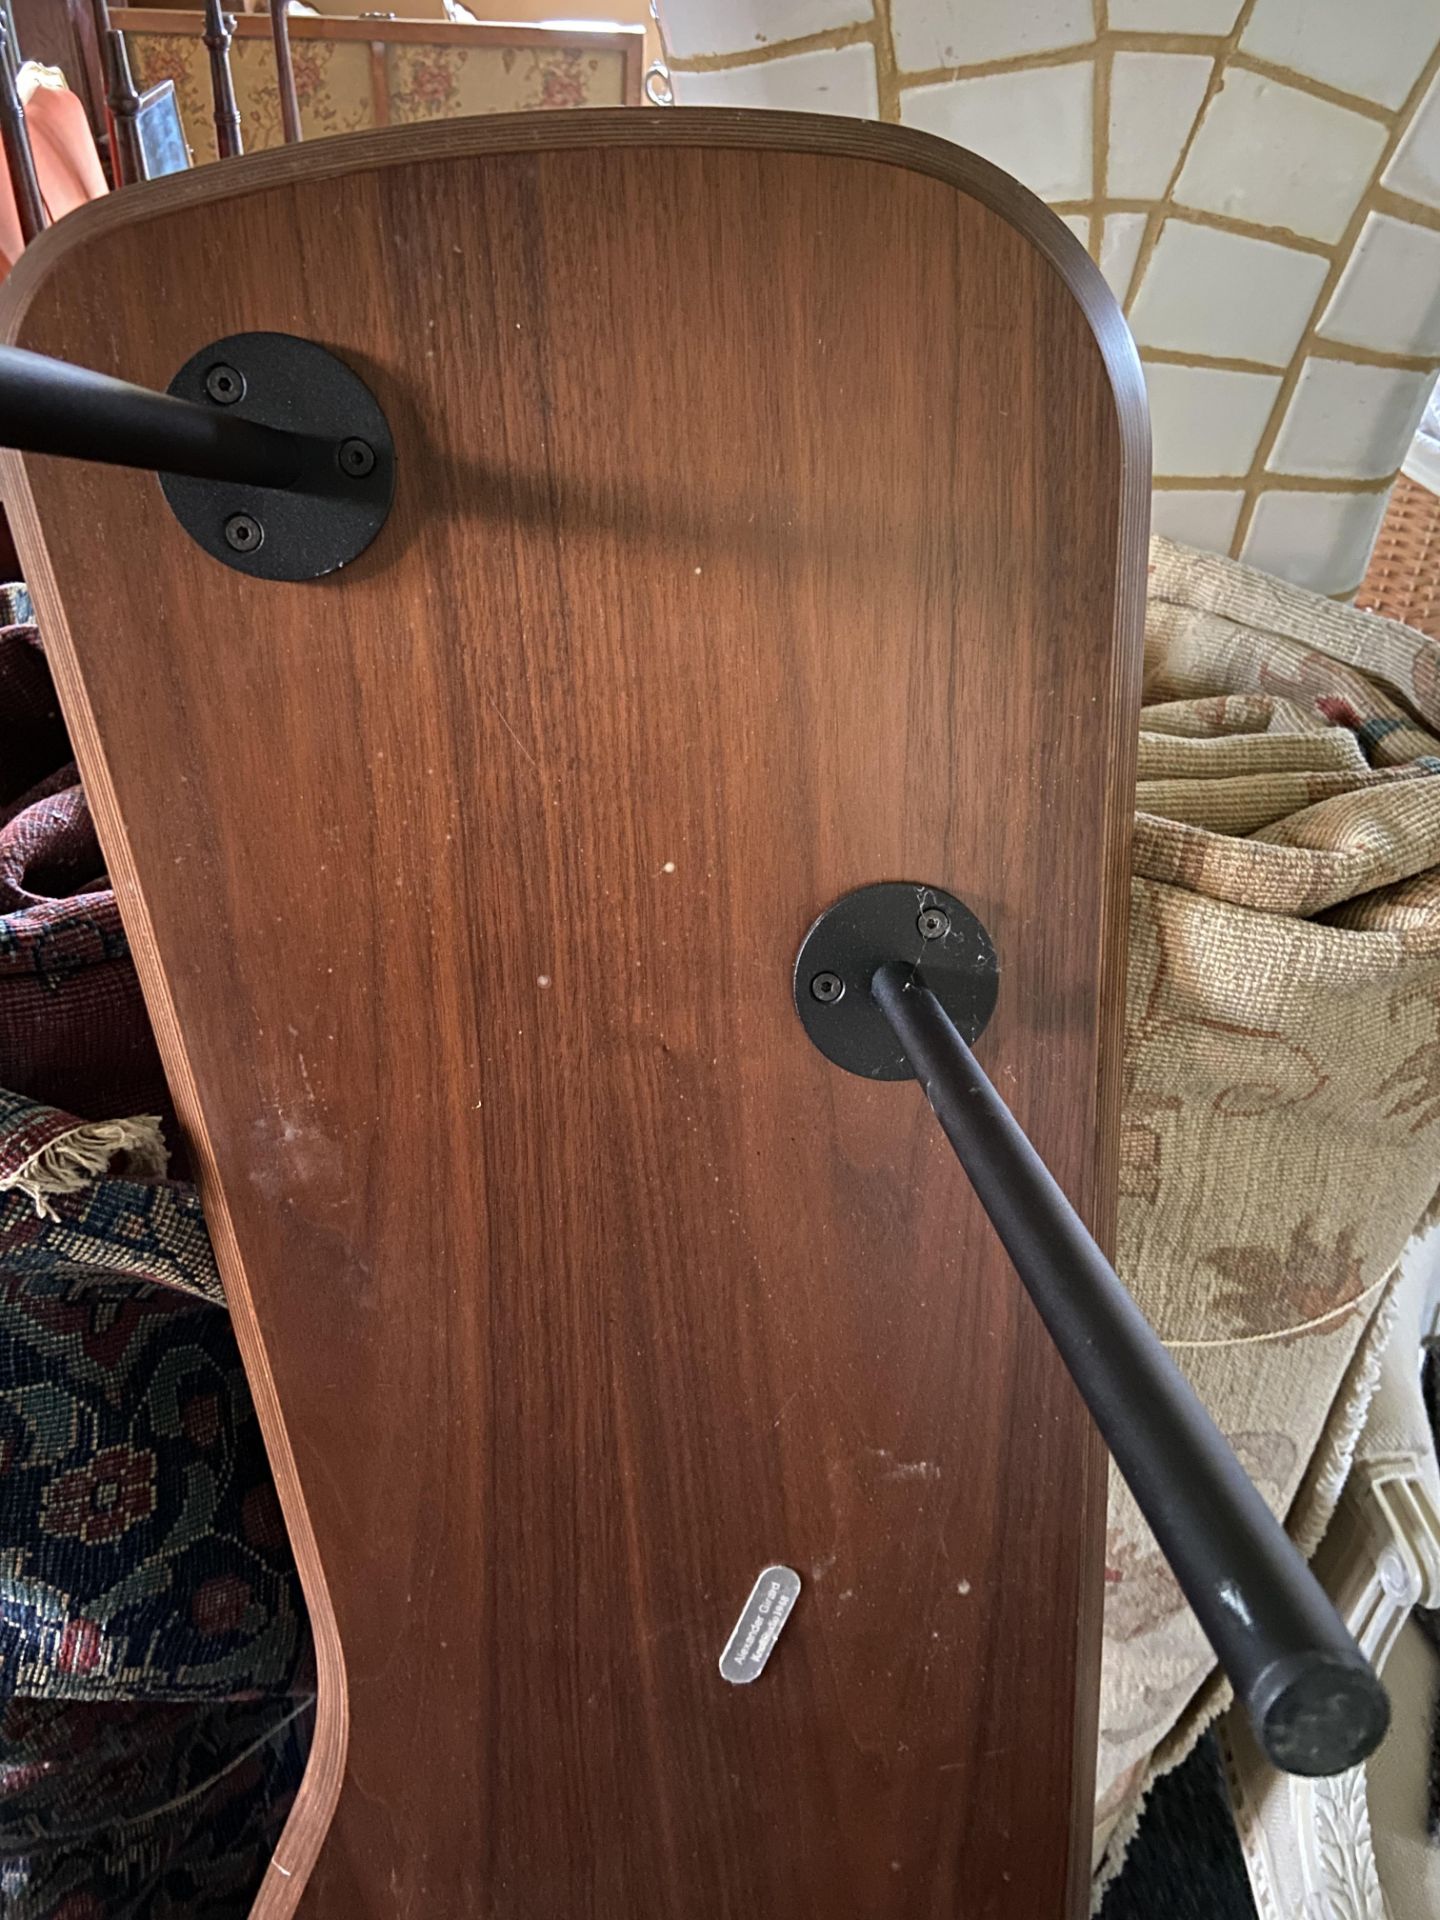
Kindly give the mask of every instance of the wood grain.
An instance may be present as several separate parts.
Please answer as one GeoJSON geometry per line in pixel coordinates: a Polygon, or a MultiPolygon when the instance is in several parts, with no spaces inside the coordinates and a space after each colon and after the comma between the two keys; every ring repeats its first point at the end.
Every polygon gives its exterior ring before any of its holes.
{"type": "Polygon", "coordinates": [[[281,150],[97,202],[25,254],[0,307],[6,337],[159,386],[204,340],[252,326],[307,332],[361,370],[388,411],[401,461],[395,514],[370,552],[327,583],[251,583],[188,542],[150,476],[8,456],[0,469],[205,1198],[315,1624],[322,1678],[315,1755],[256,1913],[550,1920],[773,1915],[798,1920],[1080,1915],[1088,1872],[1105,1463],[1083,1411],[914,1086],[854,1081],[810,1049],[789,1004],[790,963],[812,915],[854,884],[904,876],[952,887],[986,920],[1005,972],[981,1057],[1100,1236],[1110,1234],[1147,472],[1143,387],[1121,318],[1074,238],[1023,191],[975,158],[915,132],[799,116],[617,111],[445,123],[281,150]],[[792,1563],[806,1588],[761,1681],[729,1688],[715,1662],[758,1570],[792,1563]]]}

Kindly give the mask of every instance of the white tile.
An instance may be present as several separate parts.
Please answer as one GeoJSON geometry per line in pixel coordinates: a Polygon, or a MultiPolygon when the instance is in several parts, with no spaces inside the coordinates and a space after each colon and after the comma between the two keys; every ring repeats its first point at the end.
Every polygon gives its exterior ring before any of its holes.
{"type": "Polygon", "coordinates": [[[1371,178],[1387,137],[1386,129],[1376,121],[1248,71],[1231,68],[1208,108],[1177,182],[1177,203],[1325,241],[1338,241],[1371,178]]]}
{"type": "Polygon", "coordinates": [[[1172,219],[1167,219],[1129,314],[1139,344],[1283,367],[1288,362],[1307,325],[1328,267],[1324,258],[1276,244],[1172,219]]]}
{"type": "Polygon", "coordinates": [[[1214,62],[1205,55],[1119,52],[1113,58],[1108,163],[1108,195],[1114,199],[1163,197],[1202,100],[1214,62]]]}
{"type": "MultiPolygon", "coordinates": [[[[685,59],[705,55],[747,52],[837,27],[871,21],[873,14],[870,0],[659,0],[658,10],[663,40],[672,58],[685,59]]],[[[557,16],[564,14],[563,0],[554,9],[557,16]]]]}
{"type": "Polygon", "coordinates": [[[1393,108],[1401,105],[1440,36],[1440,11],[1433,0],[1258,0],[1239,41],[1241,51],[1393,108]]]}
{"type": "Polygon", "coordinates": [[[1163,364],[1144,367],[1150,405],[1154,473],[1161,477],[1243,477],[1249,470],[1281,383],[1281,375],[1163,364]]]}
{"type": "Polygon", "coordinates": [[[937,68],[958,67],[1069,47],[1090,41],[1094,35],[1094,18],[1091,0],[889,0],[896,60],[902,72],[926,72],[937,68]]]}
{"type": "Polygon", "coordinates": [[[1241,0],[1109,0],[1108,25],[1113,30],[1225,35],[1230,32],[1240,11],[1241,0]]]}
{"type": "Polygon", "coordinates": [[[1099,262],[1101,269],[1117,300],[1124,304],[1147,223],[1147,216],[1140,213],[1122,213],[1107,217],[1104,222],[1099,262]]]}
{"type": "Polygon", "coordinates": [[[1092,133],[1093,63],[1085,61],[955,81],[905,91],[901,96],[901,121],[934,132],[991,160],[1043,198],[1054,201],[1087,199],[1092,191],[1093,161],[1092,133]]]}
{"type": "Polygon", "coordinates": [[[1245,562],[1321,593],[1351,592],[1364,577],[1373,543],[1387,504],[1386,493],[1325,493],[1276,490],[1263,493],[1258,501],[1239,557],[1245,562]]]}
{"type": "Polygon", "coordinates": [[[741,67],[697,73],[672,68],[671,80],[678,106],[715,105],[786,109],[878,119],[879,110],[873,49],[866,43],[835,49],[819,49],[741,67]]]}
{"type": "Polygon", "coordinates": [[[1071,213],[1058,216],[1088,251],[1090,243],[1091,215],[1071,213]]]}
{"type": "Polygon", "coordinates": [[[1440,354],[1440,235],[1387,215],[1370,213],[1321,320],[1319,331],[1326,337],[1386,352],[1416,355],[1440,354]]]}
{"type": "Polygon", "coordinates": [[[1407,476],[1417,481],[1430,492],[1440,493],[1440,391],[1432,397],[1406,455],[1403,469],[1407,476]]]}
{"type": "Polygon", "coordinates": [[[1153,532],[1198,548],[1219,553],[1228,553],[1244,497],[1241,490],[1183,490],[1161,489],[1152,494],[1151,528],[1153,532]]]}
{"type": "Polygon", "coordinates": [[[1417,427],[1436,376],[1429,374],[1311,357],[1305,363],[1267,463],[1270,471],[1316,477],[1370,479],[1390,475],[1400,467],[1417,427]]]}
{"type": "Polygon", "coordinates": [[[1382,177],[1382,184],[1393,191],[1434,207],[1440,207],[1440,74],[1431,83],[1382,177]]]}

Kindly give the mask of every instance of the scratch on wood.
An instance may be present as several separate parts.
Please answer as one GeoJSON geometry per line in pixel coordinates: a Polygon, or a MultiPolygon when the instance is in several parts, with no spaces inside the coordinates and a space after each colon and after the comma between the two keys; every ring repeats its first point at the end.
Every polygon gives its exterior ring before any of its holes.
{"type": "Polygon", "coordinates": [[[521,753],[539,776],[542,770],[492,695],[486,694],[486,701],[492,708],[521,753]]]}

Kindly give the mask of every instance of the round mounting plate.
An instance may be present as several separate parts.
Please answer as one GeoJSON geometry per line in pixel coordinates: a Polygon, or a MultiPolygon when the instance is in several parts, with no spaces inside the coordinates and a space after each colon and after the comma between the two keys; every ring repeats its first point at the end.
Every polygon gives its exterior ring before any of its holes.
{"type": "Polygon", "coordinates": [[[895,1034],[871,995],[870,982],[882,962],[909,960],[970,1044],[984,1031],[996,1003],[999,980],[999,962],[985,927],[961,901],[943,888],[906,882],[885,882],[865,886],[842,897],[817,918],[802,942],[795,965],[793,987],[796,1009],[812,1042],[835,1064],[860,1077],[896,1080],[914,1077],[895,1034]]]}
{"type": "Polygon", "coordinates": [[[196,352],[168,385],[171,395],[223,410],[240,418],[317,437],[315,457],[293,488],[273,488],[160,473],[160,484],[176,517],[197,542],[222,563],[253,577],[294,581],[317,578],[351,562],[370,545],[389,514],[394,491],[395,453],[386,418],[364,382],[336,356],[313,341],[277,332],[248,332],[225,337],[196,352]],[[364,442],[374,454],[374,465],[362,475],[341,471],[336,449],[349,439],[364,442]],[[261,536],[239,551],[226,537],[226,527],[238,519],[255,522],[261,536]],[[227,405],[215,396],[233,391],[235,382],[216,369],[233,370],[244,385],[240,397],[227,405]]]}

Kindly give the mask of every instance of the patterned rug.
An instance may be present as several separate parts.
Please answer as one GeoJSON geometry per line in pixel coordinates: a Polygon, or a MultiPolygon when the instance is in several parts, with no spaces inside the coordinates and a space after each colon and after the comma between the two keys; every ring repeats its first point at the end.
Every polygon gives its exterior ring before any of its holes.
{"type": "Polygon", "coordinates": [[[34,1192],[14,1182],[15,1162],[33,1167],[33,1139],[88,1133],[85,1123],[0,1095],[0,1199],[0,1891],[7,1920],[76,1920],[185,1914],[214,1920],[244,1913],[304,1764],[313,1688],[303,1607],[265,1455],[194,1191],[171,1181],[106,1177],[79,1191],[34,1192]]]}
{"type": "Polygon", "coordinates": [[[0,1084],[20,1091],[0,1093],[0,1914],[20,1920],[243,1920],[277,1838],[308,1752],[313,1682],[304,1607],[196,1193],[165,1175],[159,1116],[169,1114],[164,1084],[126,944],[28,609],[0,589],[14,623],[0,630],[0,1084]]]}
{"type": "MultiPolygon", "coordinates": [[[[1336,1506],[1378,1378],[1397,1261],[1434,1202],[1440,1178],[1440,644],[1396,623],[1339,605],[1225,560],[1154,541],[1147,604],[1128,982],[1118,1270],[1302,1550],[1314,1551],[1336,1506]]],[[[1096,1844],[1104,1872],[1119,1863],[1149,1784],[1183,1757],[1229,1696],[1212,1654],[1127,1490],[1111,1475],[1096,1844]]]]}

